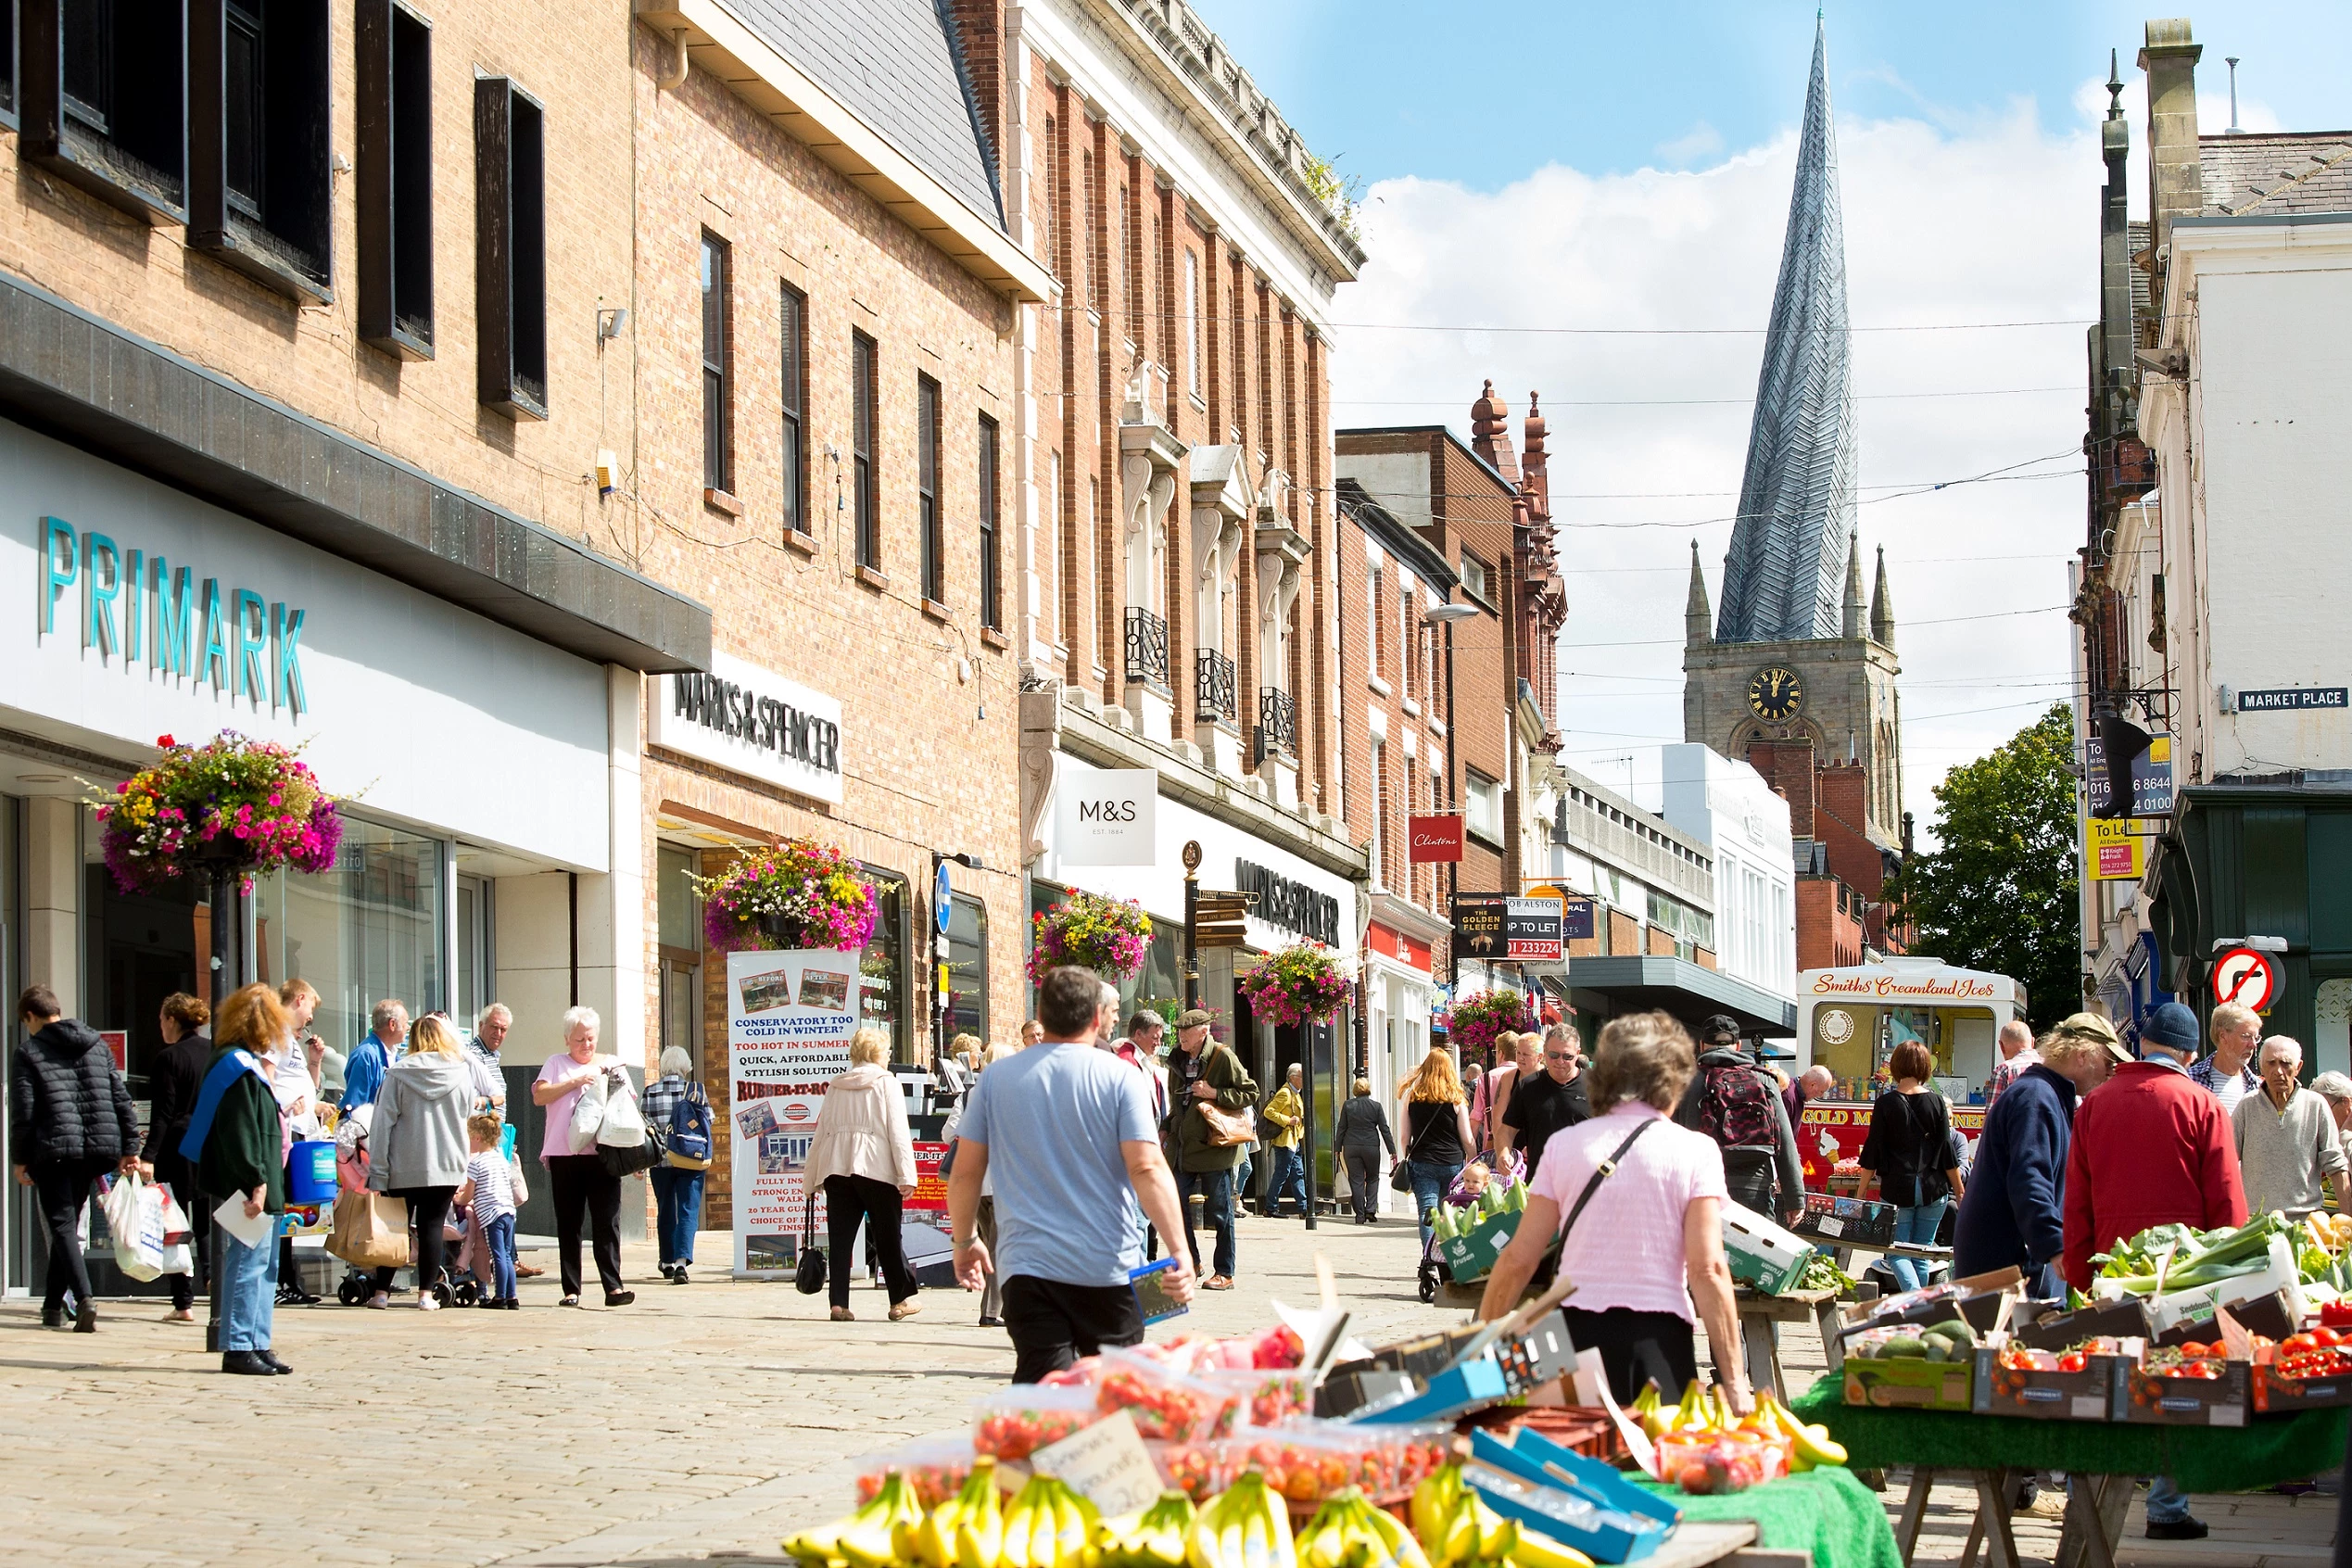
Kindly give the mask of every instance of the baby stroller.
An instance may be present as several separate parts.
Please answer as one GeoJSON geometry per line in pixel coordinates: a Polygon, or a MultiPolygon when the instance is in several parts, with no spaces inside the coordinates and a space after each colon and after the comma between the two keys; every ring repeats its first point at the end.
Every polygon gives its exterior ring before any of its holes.
{"type": "MultiPolygon", "coordinates": [[[[1442,1200],[1448,1208],[1467,1208],[1474,1206],[1488,1184],[1497,1182],[1508,1185],[1524,1174],[1524,1161],[1514,1149],[1497,1157],[1493,1164],[1475,1160],[1464,1166],[1442,1200]]],[[[1450,1271],[1437,1251],[1437,1239],[1434,1231],[1425,1241],[1417,1272],[1418,1296],[1424,1303],[1434,1303],[1440,1284],[1453,1282],[1450,1271]]]]}
{"type": "MultiPolygon", "coordinates": [[[[345,1118],[336,1133],[338,1190],[345,1193],[366,1192],[370,1168],[367,1140],[373,1106],[361,1106],[345,1118]]],[[[442,1306],[474,1306],[484,1292],[479,1277],[464,1266],[460,1247],[466,1236],[465,1215],[453,1208],[444,1224],[445,1255],[457,1260],[446,1279],[435,1284],[433,1293],[442,1306]]],[[[335,1288],[336,1300],[344,1306],[359,1306],[366,1302],[375,1291],[374,1271],[348,1264],[335,1288]]],[[[411,1241],[411,1266],[414,1264],[414,1244],[411,1241]]]]}

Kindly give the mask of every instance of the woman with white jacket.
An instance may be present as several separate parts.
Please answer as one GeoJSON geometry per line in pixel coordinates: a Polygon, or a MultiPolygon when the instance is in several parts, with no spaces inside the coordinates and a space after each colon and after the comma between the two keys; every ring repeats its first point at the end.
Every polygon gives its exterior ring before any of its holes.
{"type": "Polygon", "coordinates": [[[901,1228],[902,1202],[916,1190],[916,1170],[904,1090],[888,1069],[889,1045],[879,1030],[863,1029],[851,1043],[851,1069],[829,1081],[803,1169],[804,1182],[812,1186],[821,1182],[828,1208],[828,1278],[832,1321],[854,1321],[848,1303],[855,1239],[861,1221],[869,1224],[891,1298],[890,1318],[894,1321],[919,1312],[916,1283],[905,1256],[901,1228]]]}

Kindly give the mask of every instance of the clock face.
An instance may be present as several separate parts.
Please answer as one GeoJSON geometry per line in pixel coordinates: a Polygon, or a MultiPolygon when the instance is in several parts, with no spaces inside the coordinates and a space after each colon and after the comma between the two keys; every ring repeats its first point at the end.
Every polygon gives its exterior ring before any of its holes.
{"type": "Polygon", "coordinates": [[[1784,667],[1774,666],[1758,671],[1749,683],[1747,695],[1750,707],[1759,717],[1770,722],[1785,722],[1798,714],[1803,703],[1803,688],[1795,673],[1784,667]]]}

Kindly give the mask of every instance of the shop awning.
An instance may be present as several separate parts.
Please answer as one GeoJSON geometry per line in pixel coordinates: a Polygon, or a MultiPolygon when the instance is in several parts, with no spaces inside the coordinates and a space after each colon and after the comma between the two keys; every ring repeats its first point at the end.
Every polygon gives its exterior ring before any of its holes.
{"type": "Polygon", "coordinates": [[[1726,1014],[1739,1022],[1744,1034],[1790,1034],[1797,1025],[1795,1002],[1779,998],[1754,984],[1677,957],[1638,955],[1575,957],[1568,962],[1568,981],[1572,991],[1595,993],[1608,999],[1616,1013],[1662,1009],[1691,1026],[1714,1014],[1726,1014]]]}

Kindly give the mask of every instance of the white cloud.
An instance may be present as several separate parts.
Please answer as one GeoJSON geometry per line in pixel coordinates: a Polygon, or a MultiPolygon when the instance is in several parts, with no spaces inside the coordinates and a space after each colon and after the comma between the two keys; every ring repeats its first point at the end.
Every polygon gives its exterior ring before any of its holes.
{"type": "MultiPolygon", "coordinates": [[[[1680,639],[1690,540],[1695,537],[1717,599],[1762,347],[1761,335],[1622,336],[1347,330],[1334,369],[1341,425],[1447,421],[1466,434],[1469,405],[1488,375],[1511,402],[1515,438],[1529,387],[1542,391],[1571,611],[1562,658],[1569,761],[1582,765],[1680,737],[1680,639]],[[1586,399],[1735,399],[1652,407],[1574,407],[1586,399]],[[1707,520],[1697,526],[1594,526],[1707,520]]],[[[1698,171],[1593,176],[1555,164],[1492,194],[1412,178],[1381,183],[1368,209],[1370,266],[1338,308],[1343,321],[1455,325],[1760,328],[1768,316],[1793,173],[1794,133],[1698,171]]],[[[1842,124],[1839,145],[1852,316],[1857,326],[2088,320],[2094,308],[2099,158],[2093,113],[2054,131],[2021,105],[1955,129],[1908,119],[1842,124]]],[[[1887,548],[1903,667],[1906,798],[1925,828],[1942,772],[2007,738],[2067,689],[2071,647],[2063,613],[1954,620],[2061,604],[2067,563],[2082,537],[2083,481],[2064,477],[1969,486],[1862,507],[1864,549],[1887,548]]],[[[2042,470],[2079,468],[2085,348],[2081,326],[1857,334],[1855,365],[1865,498],[1899,483],[1955,479],[2042,457],[2042,470]],[[1911,398],[1871,396],[1958,390],[2003,395],[1911,398]]]]}
{"type": "Polygon", "coordinates": [[[1654,150],[1669,164],[1685,165],[1721,152],[1725,145],[1721,133],[1702,118],[1683,134],[1659,144],[1654,150]]]}

